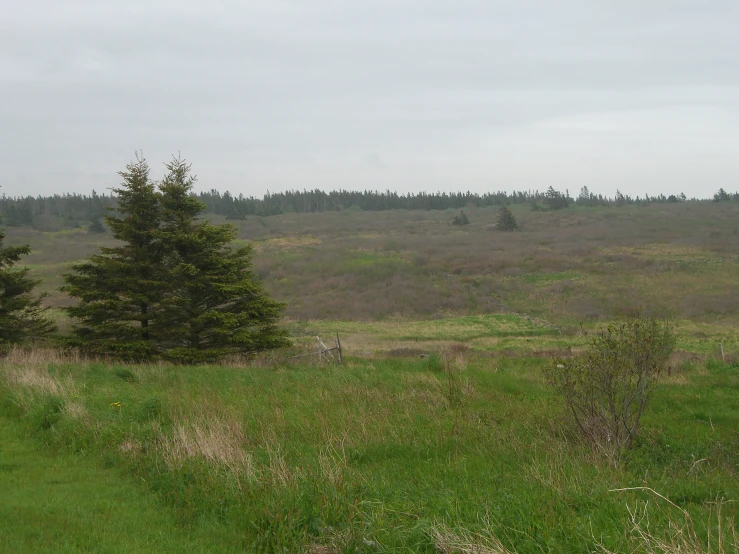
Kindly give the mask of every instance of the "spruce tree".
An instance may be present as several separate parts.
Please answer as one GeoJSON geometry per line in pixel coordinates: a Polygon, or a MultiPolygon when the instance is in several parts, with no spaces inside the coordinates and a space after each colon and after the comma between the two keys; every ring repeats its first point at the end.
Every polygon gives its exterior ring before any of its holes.
{"type": "Polygon", "coordinates": [[[102,234],[106,232],[106,229],[101,220],[101,216],[96,215],[91,218],[91,221],[88,227],[88,233],[93,234],[102,234]]]}
{"type": "Polygon", "coordinates": [[[149,167],[144,158],[137,156],[137,160],[129,164],[120,174],[123,179],[122,187],[113,190],[117,195],[117,211],[106,216],[106,222],[113,235],[121,244],[111,248],[102,248],[87,261],[72,266],[72,272],[64,275],[65,285],[62,289],[79,302],[66,309],[78,323],[73,331],[80,345],[96,353],[134,360],[144,360],[156,356],[155,338],[161,297],[166,287],[166,277],[163,273],[161,248],[157,238],[161,210],[155,186],[149,179],[149,167]]]}
{"type": "Polygon", "coordinates": [[[502,205],[499,211],[498,218],[496,226],[497,229],[503,231],[515,231],[518,227],[516,220],[509,208],[505,205],[502,205]]]}
{"type": "Polygon", "coordinates": [[[455,216],[452,221],[452,225],[461,226],[469,225],[469,220],[465,213],[461,211],[459,216],[455,216]]]}
{"type": "Polygon", "coordinates": [[[30,254],[30,247],[26,245],[9,247],[3,247],[5,232],[0,228],[0,348],[6,348],[13,343],[20,343],[30,340],[43,337],[54,330],[55,326],[45,315],[41,303],[45,295],[35,295],[34,290],[41,281],[28,278],[28,268],[19,268],[13,267],[21,257],[30,254]]]}
{"type": "Polygon", "coordinates": [[[236,231],[232,225],[214,225],[198,217],[206,206],[191,194],[195,178],[190,175],[190,165],[176,157],[167,167],[168,173],[159,185],[161,197],[161,226],[158,234],[165,254],[164,260],[169,287],[162,301],[162,320],[166,322],[159,332],[160,345],[165,358],[180,362],[212,361],[229,354],[253,352],[287,345],[286,333],[276,325],[285,306],[270,299],[252,271],[252,247],[248,245],[234,250],[229,245],[236,237],[236,231]]]}

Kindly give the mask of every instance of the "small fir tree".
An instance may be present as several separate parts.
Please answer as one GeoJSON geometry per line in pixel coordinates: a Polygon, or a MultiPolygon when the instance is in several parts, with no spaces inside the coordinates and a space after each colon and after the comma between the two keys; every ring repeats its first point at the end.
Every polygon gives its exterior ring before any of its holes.
{"type": "Polygon", "coordinates": [[[501,231],[514,231],[518,229],[518,226],[514,216],[510,210],[506,205],[502,205],[499,211],[497,223],[496,228],[501,231]]]}
{"type": "Polygon", "coordinates": [[[37,295],[33,291],[41,281],[28,278],[28,268],[18,268],[14,267],[21,257],[30,254],[30,249],[29,245],[3,247],[5,236],[4,231],[0,229],[0,348],[7,348],[10,344],[23,342],[45,336],[54,330],[55,326],[45,315],[45,310],[41,305],[44,294],[37,295]]]}
{"type": "Polygon", "coordinates": [[[106,232],[106,228],[102,222],[101,217],[96,215],[92,217],[91,221],[88,227],[88,233],[93,234],[102,234],[106,232]]]}
{"type": "Polygon", "coordinates": [[[452,225],[462,226],[469,225],[469,220],[465,213],[461,211],[459,216],[455,216],[452,221],[452,225]]]}
{"type": "Polygon", "coordinates": [[[229,245],[236,237],[236,232],[232,225],[214,225],[198,218],[205,206],[191,194],[195,178],[190,175],[190,165],[176,157],[167,167],[168,173],[158,187],[161,195],[162,221],[159,236],[166,255],[164,259],[170,287],[164,296],[162,318],[166,323],[159,336],[163,355],[172,361],[193,362],[217,360],[225,355],[258,351],[283,346],[288,343],[286,332],[277,326],[284,306],[270,299],[252,271],[252,247],[248,245],[234,250],[229,245]]]}
{"type": "Polygon", "coordinates": [[[166,287],[166,277],[163,273],[161,247],[157,241],[157,232],[160,220],[159,198],[154,185],[149,179],[149,167],[144,159],[138,156],[136,162],[130,163],[120,175],[124,179],[120,189],[113,189],[117,194],[117,214],[106,215],[106,223],[120,244],[111,248],[102,248],[87,261],[73,266],[71,273],[64,274],[65,286],[61,288],[79,303],[66,309],[67,313],[79,322],[74,331],[80,345],[94,352],[132,360],[143,360],[156,356],[155,338],[161,297],[166,287]]]}

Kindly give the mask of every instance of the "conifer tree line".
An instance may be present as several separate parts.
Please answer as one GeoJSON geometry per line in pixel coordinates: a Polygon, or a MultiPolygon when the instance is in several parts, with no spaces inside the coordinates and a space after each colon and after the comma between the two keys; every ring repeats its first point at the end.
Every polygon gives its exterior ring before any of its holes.
{"type": "MultiPolygon", "coordinates": [[[[104,219],[117,243],[114,247],[102,248],[87,260],[72,266],[71,271],[63,276],[65,284],[61,289],[77,302],[65,309],[74,321],[72,337],[59,338],[65,345],[76,347],[87,353],[134,361],[163,360],[188,363],[215,361],[229,355],[255,352],[288,345],[287,334],[278,325],[284,306],[268,297],[252,270],[252,249],[250,245],[232,248],[237,232],[231,224],[215,225],[201,218],[205,206],[191,193],[195,179],[184,159],[175,158],[167,165],[165,177],[157,184],[150,179],[148,163],[142,158],[138,158],[120,173],[123,183],[115,191],[117,204],[104,219]]],[[[28,278],[27,271],[13,266],[31,250],[28,246],[3,247],[4,232],[0,231],[0,348],[44,337],[54,330],[54,325],[45,317],[41,304],[43,296],[32,293],[39,282],[28,278]]]]}
{"type": "Polygon", "coordinates": [[[0,216],[4,225],[10,227],[30,226],[42,228],[52,220],[64,227],[74,228],[104,217],[108,208],[115,206],[115,197],[110,195],[99,195],[93,190],[91,195],[70,194],[47,196],[7,197],[3,195],[0,199],[0,216]]]}
{"type": "MultiPolygon", "coordinates": [[[[683,194],[634,197],[617,192],[613,197],[593,194],[585,186],[574,199],[567,191],[562,192],[550,187],[545,191],[495,192],[481,194],[469,192],[400,194],[392,191],[354,191],[342,190],[326,192],[319,190],[267,193],[262,199],[212,190],[205,192],[191,192],[204,206],[203,213],[223,216],[232,220],[240,220],[250,216],[267,216],[285,213],[309,213],[355,209],[378,211],[397,209],[416,210],[441,210],[516,204],[529,204],[533,210],[561,209],[572,205],[614,207],[660,203],[675,203],[687,200],[683,194]]],[[[108,208],[115,208],[117,201],[115,194],[97,194],[94,190],[91,195],[68,194],[45,197],[0,197],[0,213],[6,226],[32,226],[42,228],[56,223],[69,228],[89,226],[90,232],[104,232],[101,222],[108,208]]],[[[713,197],[716,202],[739,202],[739,192],[730,193],[721,188],[713,197]]]]}

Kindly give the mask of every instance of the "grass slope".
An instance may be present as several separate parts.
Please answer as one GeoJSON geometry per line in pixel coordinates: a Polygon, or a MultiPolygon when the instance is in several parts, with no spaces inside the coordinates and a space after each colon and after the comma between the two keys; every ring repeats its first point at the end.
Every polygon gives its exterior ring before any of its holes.
{"type": "MultiPolygon", "coordinates": [[[[715,501],[739,499],[739,371],[736,365],[685,363],[663,383],[643,421],[642,433],[634,449],[615,467],[573,438],[559,403],[542,382],[539,359],[481,358],[461,352],[439,358],[351,360],[343,366],[203,367],[113,366],[97,363],[5,362],[0,373],[0,411],[63,458],[84,451],[96,475],[104,465],[109,476],[126,475],[120,490],[130,491],[132,482],[174,511],[178,526],[203,525],[221,530],[221,551],[334,553],[343,552],[464,552],[457,539],[464,536],[481,546],[496,538],[514,552],[591,552],[599,542],[614,552],[636,551],[628,509],[647,505],[651,532],[669,538],[672,523],[691,517],[700,542],[718,533],[715,501]],[[649,487],[671,499],[679,509],[644,491],[609,492],[623,487],[649,487]]],[[[83,493],[81,515],[111,508],[117,490],[113,484],[109,494],[83,493]]],[[[739,505],[728,503],[721,517],[724,539],[739,517],[739,505]]],[[[70,544],[91,539],[87,526],[70,527],[70,544]]],[[[110,533],[111,539],[131,533],[125,516],[110,533]]],[[[152,519],[152,534],[139,539],[155,541],[162,519],[152,519]]]]}
{"type": "Polygon", "coordinates": [[[197,526],[186,528],[178,525],[173,513],[129,479],[123,479],[114,471],[103,469],[98,460],[84,455],[49,450],[36,441],[21,437],[24,430],[15,420],[0,415],[0,545],[0,551],[8,553],[127,552],[222,552],[227,551],[215,530],[197,526]]]}

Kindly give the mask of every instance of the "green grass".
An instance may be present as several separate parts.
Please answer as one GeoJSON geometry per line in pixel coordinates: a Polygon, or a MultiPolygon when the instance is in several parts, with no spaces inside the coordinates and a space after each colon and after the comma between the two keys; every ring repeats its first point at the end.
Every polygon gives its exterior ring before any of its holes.
{"type": "MultiPolygon", "coordinates": [[[[651,531],[663,535],[679,512],[645,492],[608,492],[623,487],[650,487],[669,498],[693,517],[699,536],[705,540],[712,500],[739,500],[739,367],[717,363],[685,363],[661,385],[644,419],[640,440],[616,467],[575,440],[559,403],[543,383],[538,369],[546,360],[478,357],[461,353],[450,358],[349,360],[344,366],[201,367],[113,366],[102,364],[5,364],[0,375],[0,409],[16,429],[36,438],[32,467],[10,471],[22,476],[17,502],[44,496],[34,469],[49,466],[48,460],[73,461],[120,488],[120,497],[167,507],[136,540],[155,540],[160,520],[185,536],[202,528],[200,539],[218,535],[224,547],[253,552],[440,552],[436,531],[490,534],[516,552],[590,552],[598,540],[616,552],[630,549],[628,506],[649,499],[651,531]]],[[[64,517],[47,523],[48,533],[90,537],[88,526],[65,524],[88,513],[95,513],[94,486],[81,483],[86,471],[71,472],[68,481],[82,487],[77,501],[58,508],[64,517]]],[[[111,538],[128,533],[128,522],[142,521],[130,506],[117,519],[111,538]]],[[[25,544],[29,531],[14,523],[7,531],[14,544],[25,544]]],[[[724,509],[725,525],[739,517],[739,507],[735,502],[724,509]]],[[[20,456],[12,455],[5,463],[14,468],[20,456]]]]}
{"type": "Polygon", "coordinates": [[[22,437],[23,426],[5,416],[0,417],[0,551],[8,553],[125,552],[228,552],[221,533],[201,525],[187,527],[178,524],[174,513],[130,479],[120,477],[118,473],[103,468],[96,453],[65,453],[43,448],[39,442],[22,437]]]}
{"type": "MultiPolygon", "coordinates": [[[[561,331],[556,328],[520,315],[510,313],[461,316],[450,316],[427,320],[409,320],[405,318],[391,318],[375,321],[360,322],[354,321],[291,321],[286,324],[294,338],[311,346],[317,335],[332,342],[337,332],[347,352],[364,355],[383,354],[389,351],[407,348],[434,352],[454,344],[461,344],[475,351],[494,354],[506,351],[525,355],[533,352],[550,353],[558,349],[579,348],[585,345],[591,335],[603,326],[605,322],[587,322],[581,329],[579,325],[565,328],[561,331]],[[581,335],[582,329],[590,335],[581,335]]],[[[716,356],[719,351],[719,345],[723,344],[725,352],[731,354],[739,352],[739,330],[719,322],[696,322],[688,320],[678,320],[674,322],[678,349],[704,356],[716,356]]]]}

